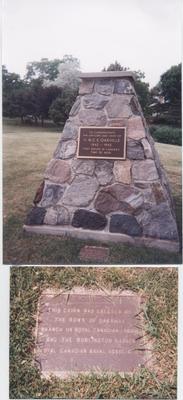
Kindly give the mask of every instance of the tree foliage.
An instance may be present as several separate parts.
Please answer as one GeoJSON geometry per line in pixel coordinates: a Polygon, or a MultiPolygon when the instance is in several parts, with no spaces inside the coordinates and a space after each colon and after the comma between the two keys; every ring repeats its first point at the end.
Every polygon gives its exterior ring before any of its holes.
{"type": "Polygon", "coordinates": [[[181,64],[177,64],[179,65],[173,66],[160,76],[160,89],[162,94],[164,95],[165,99],[171,103],[181,102],[181,64]]]}

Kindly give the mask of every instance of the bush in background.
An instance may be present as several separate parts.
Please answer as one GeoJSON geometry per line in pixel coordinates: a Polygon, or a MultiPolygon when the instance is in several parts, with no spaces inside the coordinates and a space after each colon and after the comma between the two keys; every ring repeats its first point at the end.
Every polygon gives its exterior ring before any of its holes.
{"type": "Polygon", "coordinates": [[[168,144],[177,145],[181,146],[182,144],[182,132],[180,128],[176,128],[171,126],[163,125],[164,126],[156,125],[152,125],[149,127],[150,131],[150,132],[155,141],[168,144]]]}

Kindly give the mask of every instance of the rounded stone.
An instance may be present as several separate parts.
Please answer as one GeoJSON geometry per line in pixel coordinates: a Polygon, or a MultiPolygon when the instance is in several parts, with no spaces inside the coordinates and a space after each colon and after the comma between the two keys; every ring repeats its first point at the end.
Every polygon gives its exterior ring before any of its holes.
{"type": "Polygon", "coordinates": [[[132,214],[137,210],[143,205],[143,197],[141,193],[138,189],[125,185],[119,184],[115,184],[101,190],[96,197],[94,205],[96,210],[104,214],[107,214],[119,210],[132,214]]]}
{"type": "Polygon", "coordinates": [[[54,225],[53,226],[57,224],[57,211],[52,207],[51,207],[47,209],[46,214],[44,218],[44,224],[50,225],[54,225]]]}
{"type": "Polygon", "coordinates": [[[132,85],[128,79],[115,79],[114,86],[114,93],[117,94],[135,94],[134,89],[132,85]]]}
{"type": "Polygon", "coordinates": [[[68,162],[58,159],[52,159],[49,163],[46,170],[44,175],[46,179],[47,178],[56,183],[63,183],[69,180],[71,173],[70,164],[69,166],[68,162]]]}
{"type": "Polygon", "coordinates": [[[78,133],[78,129],[76,125],[72,122],[69,120],[67,120],[65,125],[63,131],[61,139],[63,140],[67,140],[74,139],[76,138],[78,133]]]}
{"type": "Polygon", "coordinates": [[[95,201],[94,206],[96,210],[103,214],[107,214],[111,212],[113,212],[119,210],[120,206],[120,202],[115,198],[112,196],[110,192],[107,192],[103,190],[101,190],[98,194],[95,201]]]}
{"type": "Polygon", "coordinates": [[[56,207],[57,213],[57,225],[68,225],[70,222],[70,216],[69,212],[67,208],[62,206],[58,206],[56,207]]]}
{"type": "Polygon", "coordinates": [[[104,229],[107,223],[107,218],[102,215],[98,213],[86,210],[80,209],[74,213],[73,221],[72,219],[72,225],[75,227],[79,228],[96,230],[100,230],[104,229]]]}
{"type": "Polygon", "coordinates": [[[110,222],[110,226],[109,228],[110,232],[115,233],[119,233],[128,235],[133,236],[142,236],[142,229],[140,225],[138,223],[135,217],[130,215],[120,214],[115,214],[111,216],[110,222]]]}
{"type": "Polygon", "coordinates": [[[113,177],[113,162],[108,161],[104,160],[97,160],[96,164],[95,173],[96,176],[100,185],[106,185],[110,183],[112,181],[113,177]]]}
{"type": "Polygon", "coordinates": [[[86,79],[88,80],[84,79],[86,80],[82,80],[79,88],[79,94],[82,95],[90,93],[92,93],[94,85],[94,80],[86,79]]]}
{"type": "Polygon", "coordinates": [[[131,140],[127,140],[127,158],[133,160],[140,160],[145,158],[144,156],[144,152],[142,144],[139,141],[130,139],[131,140]]]}
{"type": "Polygon", "coordinates": [[[59,185],[48,183],[47,182],[44,189],[43,196],[41,202],[41,206],[46,207],[52,206],[57,204],[61,199],[63,195],[66,188],[66,186],[59,185]]]}
{"type": "Polygon", "coordinates": [[[61,141],[60,144],[60,148],[58,152],[58,157],[62,159],[66,159],[70,158],[74,156],[76,152],[77,144],[75,140],[68,140],[66,141],[61,141]]]}
{"type": "Polygon", "coordinates": [[[28,225],[42,225],[44,221],[44,218],[46,213],[46,209],[43,207],[33,207],[30,211],[27,216],[26,223],[28,225]]]}
{"type": "Polygon", "coordinates": [[[95,166],[95,161],[93,160],[88,160],[74,159],[72,162],[71,167],[73,171],[77,174],[84,174],[92,176],[94,172],[95,166]]]}
{"type": "Polygon", "coordinates": [[[95,91],[101,94],[105,95],[109,95],[113,93],[114,87],[114,82],[113,80],[105,79],[106,78],[99,80],[101,79],[96,80],[95,85],[95,91]]]}
{"type": "Polygon", "coordinates": [[[113,171],[115,180],[118,182],[120,182],[126,184],[130,184],[131,182],[131,161],[129,160],[125,160],[123,161],[116,161],[114,162],[114,166],[113,171]]]}
{"type": "Polygon", "coordinates": [[[65,205],[76,206],[86,206],[92,201],[99,186],[98,182],[96,178],[81,174],[75,177],[72,183],[68,188],[64,194],[63,198],[63,202],[65,205]]]}

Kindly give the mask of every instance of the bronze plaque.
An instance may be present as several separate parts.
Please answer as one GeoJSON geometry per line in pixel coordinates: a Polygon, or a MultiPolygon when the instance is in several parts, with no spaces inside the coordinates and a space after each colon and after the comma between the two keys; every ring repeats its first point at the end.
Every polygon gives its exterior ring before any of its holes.
{"type": "Polygon", "coordinates": [[[80,158],[110,159],[114,159],[125,160],[126,156],[126,127],[80,127],[79,132],[78,148],[77,157],[80,158]]]}
{"type": "Polygon", "coordinates": [[[147,349],[145,349],[143,339],[143,330],[140,316],[140,297],[135,294],[114,294],[106,295],[99,291],[84,290],[80,288],[76,292],[64,293],[60,294],[48,293],[43,294],[40,299],[37,322],[35,358],[41,369],[42,374],[47,377],[51,374],[62,377],[66,377],[73,374],[94,372],[101,373],[105,371],[109,373],[120,372],[118,373],[131,372],[143,365],[147,359],[147,349]]]}

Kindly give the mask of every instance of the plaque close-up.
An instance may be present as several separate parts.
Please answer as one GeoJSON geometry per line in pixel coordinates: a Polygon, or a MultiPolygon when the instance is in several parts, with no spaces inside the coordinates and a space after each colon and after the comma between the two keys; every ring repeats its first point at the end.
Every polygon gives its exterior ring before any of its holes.
{"type": "Polygon", "coordinates": [[[84,158],[107,159],[113,159],[126,160],[126,127],[80,127],[79,132],[77,158],[84,158]]]}

